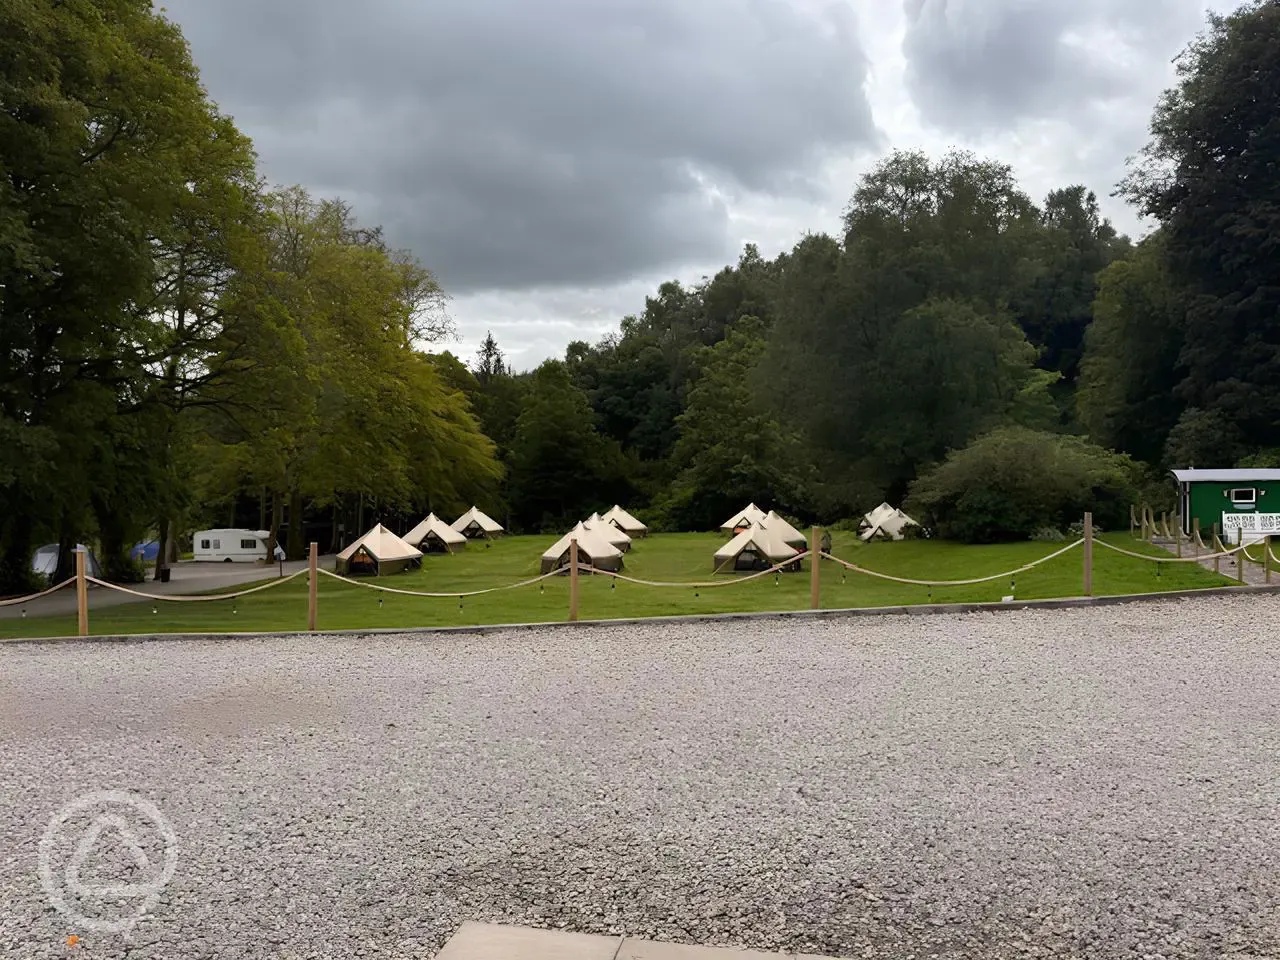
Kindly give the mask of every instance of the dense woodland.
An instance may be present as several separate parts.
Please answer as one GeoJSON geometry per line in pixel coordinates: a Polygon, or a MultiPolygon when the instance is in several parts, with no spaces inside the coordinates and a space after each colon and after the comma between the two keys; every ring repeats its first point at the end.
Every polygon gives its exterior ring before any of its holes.
{"type": "Polygon", "coordinates": [[[1134,496],[1160,497],[1169,465],[1280,464],[1280,5],[1257,0],[1210,24],[1179,60],[1179,82],[1155,106],[1150,143],[1118,190],[1157,227],[1137,244],[1112,229],[1089,186],[1066,184],[1038,202],[1021,190],[1008,164],[966,155],[891,154],[853,188],[839,235],[811,234],[771,261],[749,245],[736,263],[693,287],[667,282],[615,334],[524,372],[511,371],[491,336],[475,358],[455,358],[446,296],[428,268],[355,218],[345,202],[261,182],[250,143],[207,98],[180,32],[142,0],[0,3],[0,592],[29,587],[31,553],[39,543],[92,541],[112,577],[139,577],[126,548],[147,536],[172,541],[199,527],[237,520],[286,531],[289,554],[301,556],[312,520],[327,520],[329,540],[348,540],[376,518],[435,511],[449,517],[475,501],[516,531],[553,531],[617,500],[662,529],[708,529],[751,499],[808,522],[854,518],[883,500],[906,503],[942,535],[987,541],[1065,527],[1086,508],[1118,524],[1134,496]]]}

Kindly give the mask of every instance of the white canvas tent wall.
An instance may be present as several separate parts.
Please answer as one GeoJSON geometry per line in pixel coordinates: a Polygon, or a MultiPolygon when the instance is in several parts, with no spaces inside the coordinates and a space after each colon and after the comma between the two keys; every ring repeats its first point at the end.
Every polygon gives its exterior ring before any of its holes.
{"type": "Polygon", "coordinates": [[[467,541],[466,537],[456,531],[449,525],[431,513],[403,538],[405,542],[426,552],[433,550],[450,552],[459,547],[465,547],[467,541]]]}
{"type": "MultiPolygon", "coordinates": [[[[59,544],[54,543],[41,546],[35,552],[32,559],[32,568],[34,573],[49,580],[55,575],[57,566],[59,550],[59,544]]],[[[92,550],[81,544],[77,544],[77,548],[85,550],[86,554],[86,575],[104,579],[103,571],[92,550]]],[[[74,554],[71,559],[71,571],[74,572],[74,554]]]]}
{"type": "Polygon", "coordinates": [[[808,537],[775,512],[771,510],[763,521],[765,526],[776,535],[781,537],[783,542],[800,549],[805,549],[808,545],[808,537]]]}
{"type": "Polygon", "coordinates": [[[869,541],[878,536],[896,540],[903,540],[905,528],[912,526],[919,526],[917,522],[902,511],[883,502],[879,507],[865,515],[860,526],[860,540],[869,541]]]}
{"type": "Polygon", "coordinates": [[[632,537],[647,537],[648,530],[647,526],[621,507],[615,504],[612,508],[603,515],[603,519],[617,527],[632,537]]]}
{"type": "MultiPolygon", "coordinates": [[[[717,572],[766,569],[796,556],[800,552],[782,540],[781,536],[766,525],[759,523],[753,523],[735,536],[715,553],[713,569],[717,572]]],[[[793,567],[785,569],[799,569],[798,563],[793,567]]]]}
{"type": "Polygon", "coordinates": [[[752,503],[721,525],[721,530],[736,532],[745,528],[753,523],[759,523],[765,520],[767,514],[752,503]]]}
{"type": "Polygon", "coordinates": [[[632,544],[630,536],[618,527],[603,520],[599,514],[592,514],[588,520],[583,522],[583,526],[592,532],[597,534],[621,551],[626,552],[630,550],[632,544]]]}
{"type": "Polygon", "coordinates": [[[382,576],[401,571],[412,565],[422,557],[422,552],[406,542],[382,525],[378,524],[337,555],[336,569],[339,574],[371,574],[382,576]]]}
{"type": "Polygon", "coordinates": [[[452,523],[451,527],[457,532],[471,539],[499,536],[504,532],[504,528],[490,517],[474,506],[452,523]]]}
{"type": "Polygon", "coordinates": [[[574,529],[562,537],[551,547],[542,554],[541,563],[541,572],[545,574],[567,564],[571,539],[577,537],[579,562],[600,569],[614,571],[622,569],[623,563],[623,553],[596,533],[587,528],[580,522],[574,529]]]}

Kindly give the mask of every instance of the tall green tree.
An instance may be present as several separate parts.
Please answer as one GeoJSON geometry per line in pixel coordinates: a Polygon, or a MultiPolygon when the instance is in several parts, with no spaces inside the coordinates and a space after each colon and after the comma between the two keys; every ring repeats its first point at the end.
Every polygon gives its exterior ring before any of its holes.
{"type": "Polygon", "coordinates": [[[511,500],[515,522],[527,529],[557,529],[617,500],[625,499],[626,485],[620,450],[597,431],[588,398],[572,381],[563,362],[547,361],[534,371],[513,438],[509,458],[511,500]]]}
{"type": "Polygon", "coordinates": [[[1088,330],[1077,401],[1080,421],[1093,440],[1152,464],[1161,461],[1167,439],[1184,408],[1175,391],[1184,373],[1178,365],[1184,334],[1184,304],[1167,267],[1163,232],[1158,232],[1139,244],[1129,257],[1113,263],[1100,273],[1098,291],[1093,305],[1094,321],[1088,330]]]}
{"type": "Polygon", "coordinates": [[[956,153],[935,164],[921,154],[901,153],[890,157],[861,182],[846,213],[844,244],[822,236],[804,239],[782,265],[779,304],[764,365],[764,386],[787,422],[802,431],[830,490],[821,497],[830,510],[864,510],[882,498],[899,499],[916,472],[1004,419],[1042,416],[1049,379],[1035,372],[1036,352],[1014,322],[1011,301],[1030,273],[1025,254],[1027,239],[1040,229],[1039,214],[1005,167],[956,153]]]}
{"type": "Polygon", "coordinates": [[[192,222],[192,211],[204,203],[199,190],[222,191],[237,162],[223,159],[242,150],[243,140],[207,100],[179,30],[141,0],[58,3],[9,0],[0,4],[0,341],[0,501],[0,589],[23,586],[34,544],[48,536],[68,546],[93,530],[91,502],[98,472],[95,437],[137,429],[116,425],[117,418],[138,408],[172,351],[165,325],[156,321],[167,265],[190,227],[207,246],[208,234],[192,222]]]}
{"type": "Polygon", "coordinates": [[[1197,422],[1229,423],[1249,449],[1280,446],[1280,262],[1275,253],[1280,230],[1280,183],[1274,164],[1280,147],[1280,6],[1272,0],[1252,0],[1228,16],[1210,15],[1208,30],[1189,46],[1178,61],[1178,84],[1163,95],[1152,119],[1152,138],[1122,189],[1144,214],[1161,221],[1170,272],[1186,300],[1185,327],[1180,357],[1183,376],[1176,393],[1197,422]]]}
{"type": "Polygon", "coordinates": [[[690,391],[688,406],[677,420],[680,433],[672,459],[682,467],[661,505],[669,524],[683,529],[712,529],[747,502],[763,503],[794,513],[808,513],[806,497],[810,484],[798,436],[785,430],[763,396],[759,396],[755,372],[767,348],[762,321],[745,316],[729,328],[727,337],[712,347],[703,347],[697,356],[700,372],[690,391]]]}

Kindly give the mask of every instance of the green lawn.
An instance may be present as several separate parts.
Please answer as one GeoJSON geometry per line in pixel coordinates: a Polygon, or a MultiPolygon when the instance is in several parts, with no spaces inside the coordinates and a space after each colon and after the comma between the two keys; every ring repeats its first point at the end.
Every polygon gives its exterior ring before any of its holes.
{"type": "MultiPolygon", "coordinates": [[[[809,571],[741,582],[734,574],[713,576],[711,556],[724,539],[716,534],[658,534],[637,542],[626,557],[624,573],[641,578],[672,581],[714,580],[734,584],[712,588],[663,588],[640,586],[601,577],[582,577],[580,618],[597,619],[701,613],[806,609],[809,604],[809,571]]],[[[555,577],[534,585],[465,599],[404,597],[320,578],[317,625],[323,630],[555,621],[567,619],[568,577],[555,577]]],[[[305,576],[288,584],[237,600],[202,603],[137,603],[92,611],[89,626],[93,634],[156,632],[219,632],[304,629],[306,624],[305,576]]],[[[999,600],[1011,594],[1022,600],[1081,595],[1081,547],[1016,578],[963,587],[930,588],[891,583],[822,562],[822,606],[832,608],[999,600]]],[[[862,544],[848,533],[834,535],[834,554],[866,568],[910,578],[943,580],[979,577],[1014,568],[1051,553],[1062,545],[1039,543],[970,546],[934,541],[862,544]]],[[[555,540],[548,536],[524,536],[471,544],[457,555],[427,555],[420,570],[370,581],[405,589],[441,592],[497,586],[537,576],[540,553],[555,540]]],[[[1191,564],[1154,564],[1095,548],[1095,595],[1140,593],[1228,585],[1235,582],[1191,564]]],[[[0,620],[0,637],[72,635],[76,632],[75,616],[0,620]]],[[[1117,533],[1107,537],[1129,549],[1167,557],[1166,553],[1117,533]]]]}

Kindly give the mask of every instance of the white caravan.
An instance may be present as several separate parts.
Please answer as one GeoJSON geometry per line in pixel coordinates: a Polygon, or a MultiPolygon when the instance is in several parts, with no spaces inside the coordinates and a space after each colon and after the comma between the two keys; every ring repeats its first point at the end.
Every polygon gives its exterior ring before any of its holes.
{"type": "Polygon", "coordinates": [[[266,560],[270,535],[268,531],[241,529],[214,529],[195,532],[193,539],[194,545],[193,553],[195,561],[251,562],[266,560]]]}

